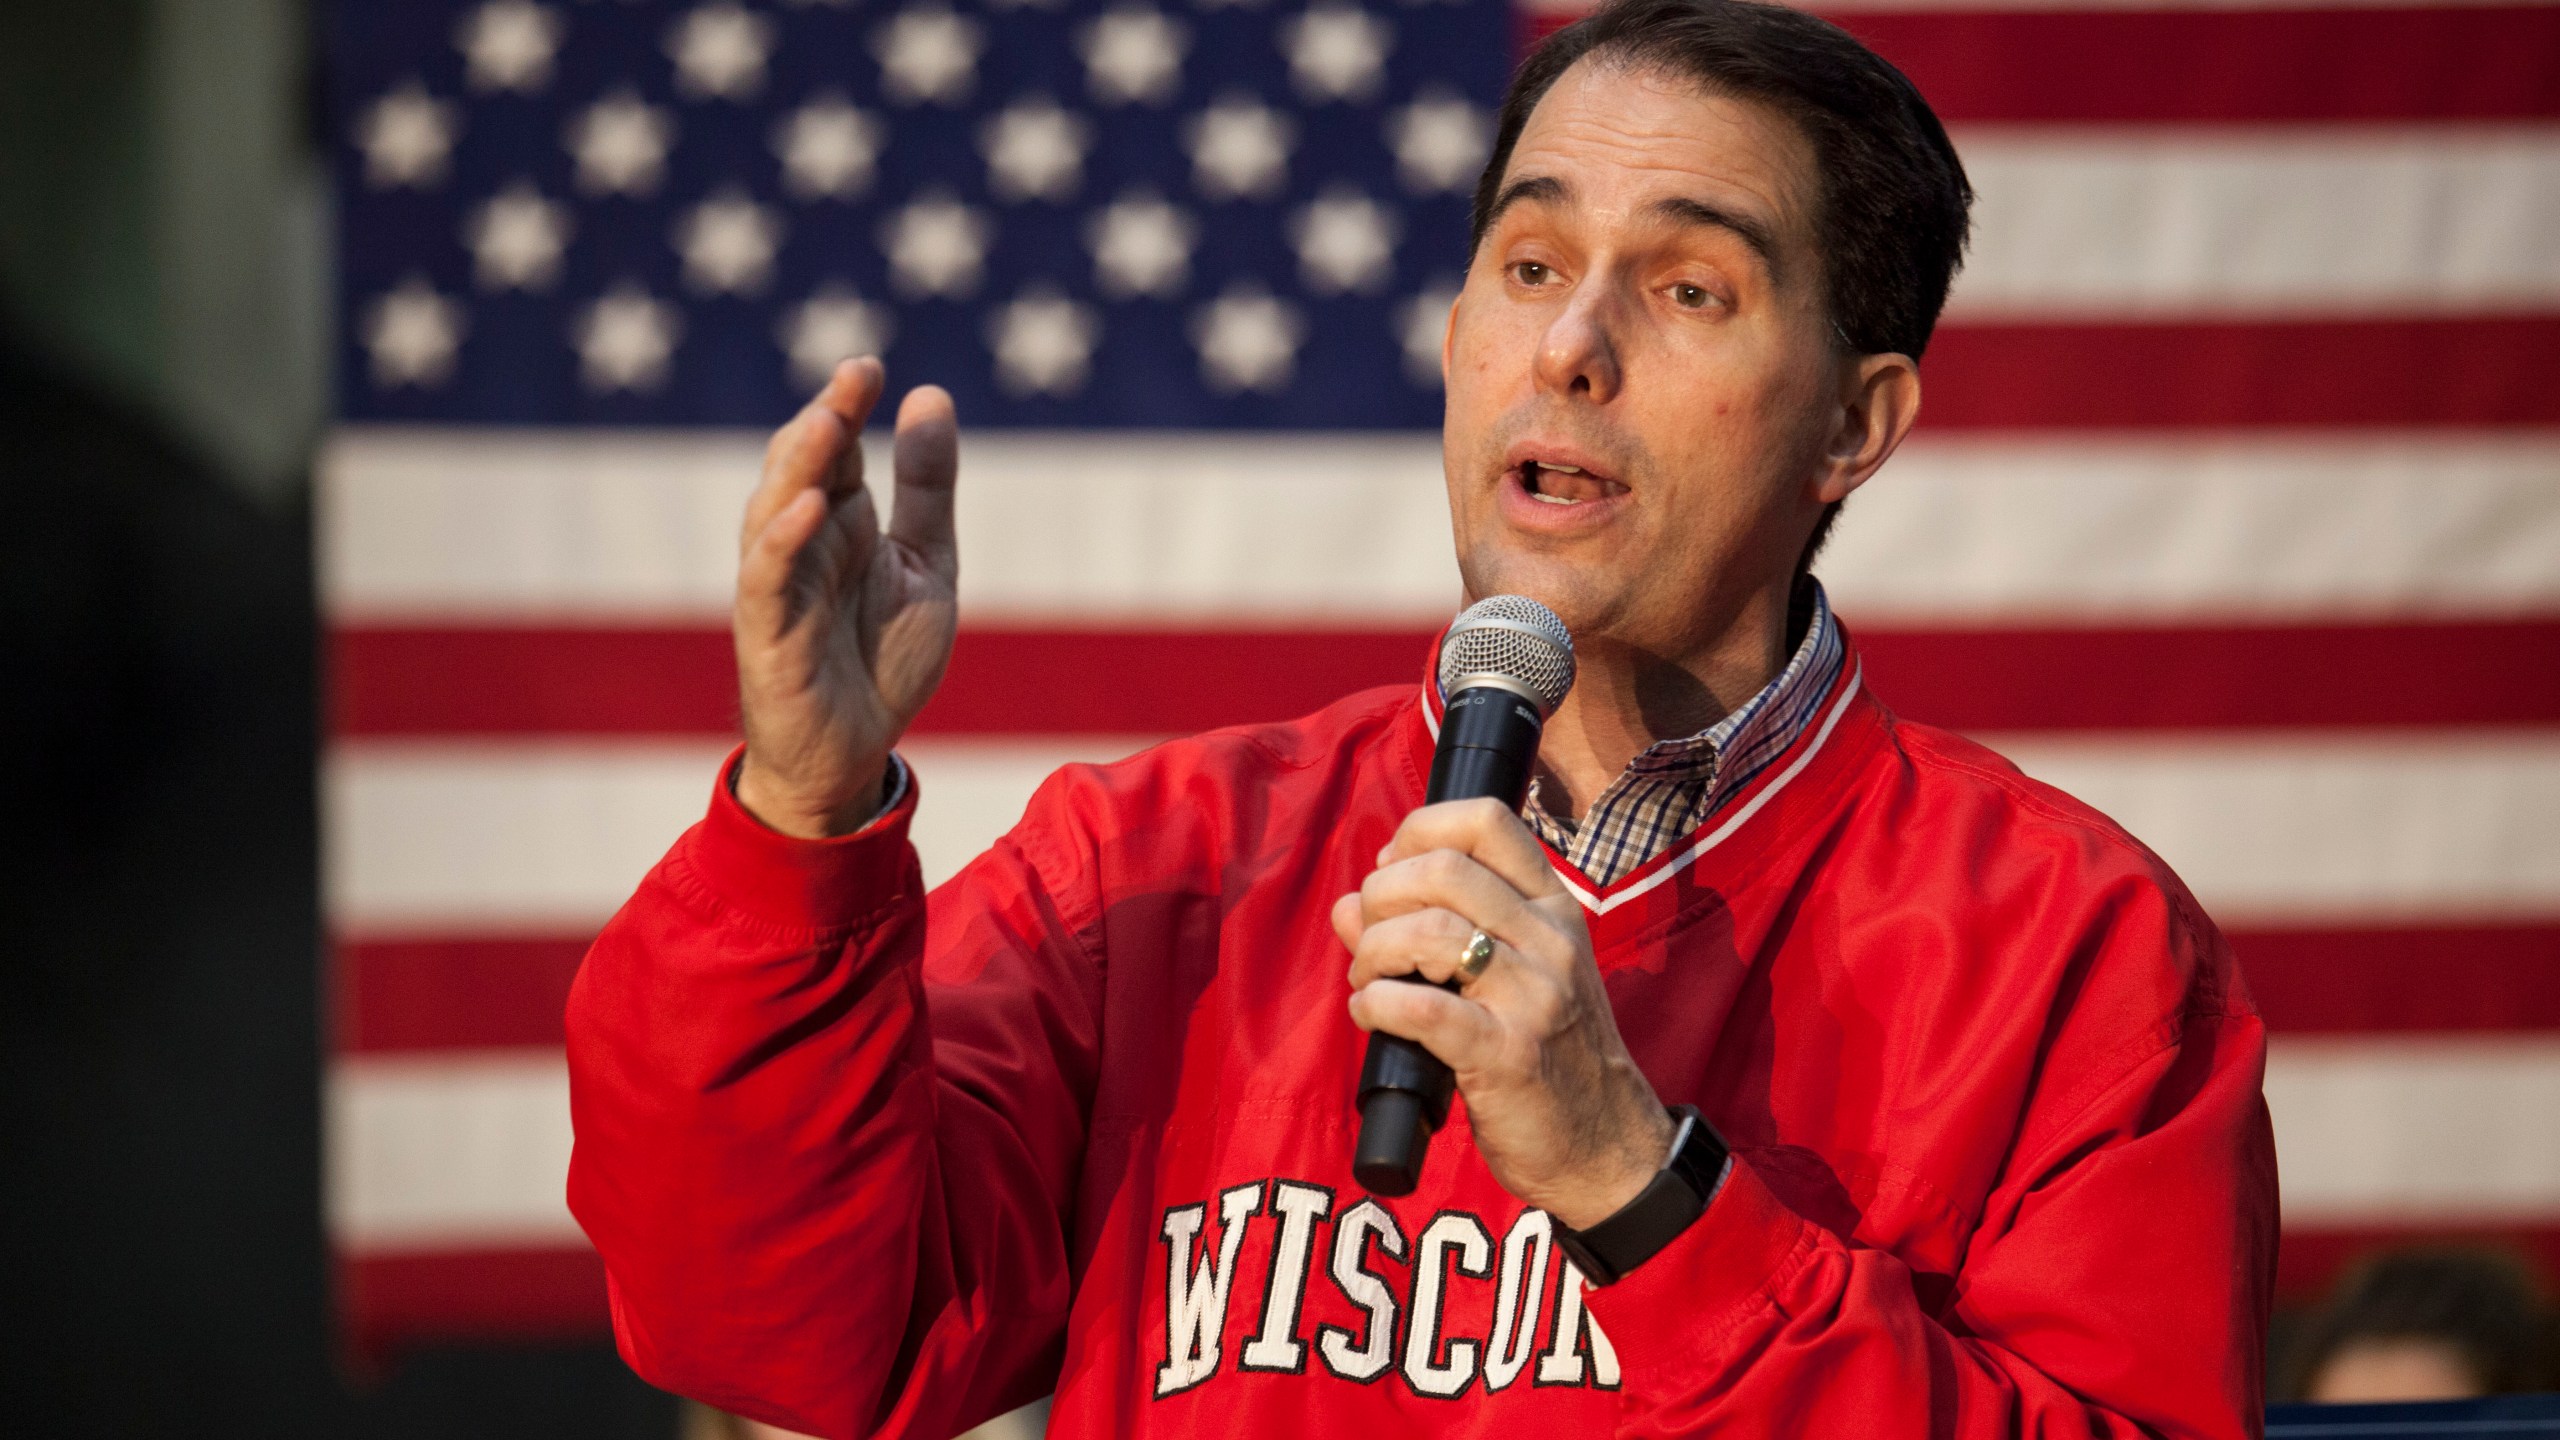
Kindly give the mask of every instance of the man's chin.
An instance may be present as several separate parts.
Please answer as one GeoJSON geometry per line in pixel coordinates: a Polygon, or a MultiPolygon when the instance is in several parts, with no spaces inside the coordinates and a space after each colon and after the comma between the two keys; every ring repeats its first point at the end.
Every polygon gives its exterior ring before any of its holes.
{"type": "Polygon", "coordinates": [[[1505,594],[1526,596],[1548,607],[1564,622],[1569,633],[1583,635],[1605,626],[1619,607],[1613,599],[1621,590],[1621,577],[1594,557],[1541,554],[1480,554],[1461,564],[1470,600],[1505,594]]]}

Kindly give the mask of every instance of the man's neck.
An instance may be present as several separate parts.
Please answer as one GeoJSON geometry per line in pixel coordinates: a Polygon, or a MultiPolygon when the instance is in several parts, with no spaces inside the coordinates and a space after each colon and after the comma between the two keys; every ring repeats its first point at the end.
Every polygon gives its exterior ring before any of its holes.
{"type": "Polygon", "coordinates": [[[1569,821],[1578,818],[1640,753],[1659,741],[1690,736],[1708,728],[1759,693],[1785,666],[1789,652],[1789,585],[1760,591],[1719,631],[1679,656],[1668,656],[1601,636],[1576,640],[1577,677],[1572,690],[1547,725],[1540,749],[1541,796],[1549,812],[1569,821]]]}

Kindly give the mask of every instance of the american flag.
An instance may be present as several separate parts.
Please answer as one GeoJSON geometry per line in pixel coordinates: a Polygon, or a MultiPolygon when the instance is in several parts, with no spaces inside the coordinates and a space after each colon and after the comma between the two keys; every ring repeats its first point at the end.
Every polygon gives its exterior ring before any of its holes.
{"type": "MultiPolygon", "coordinates": [[[[331,9],[330,85],[341,215],[340,409],[322,473],[320,547],[333,683],[324,831],[336,1006],[328,1117],[329,1207],[348,1320],[359,1343],[600,1331],[601,1273],[561,1201],[569,1134],[559,1016],[587,937],[701,807],[736,726],[725,614],[739,513],[763,440],[836,358],[880,348],[895,386],[942,383],[964,416],[962,637],[950,678],[905,747],[930,794],[914,833],[931,879],[991,840],[1050,768],[1206,726],[1299,713],[1364,684],[1408,681],[1458,594],[1439,479],[1437,337],[1464,258],[1464,207],[1512,59],[1569,15],[1482,0],[344,1],[331,9]]],[[[1820,569],[1888,704],[1971,733],[2116,817],[2169,858],[2231,933],[2275,1036],[2268,1080],[2285,1182],[2284,1285],[2299,1293],[2364,1245],[2415,1234],[2511,1236],[2560,1261],[2560,356],[2560,7],[2344,3],[2314,8],[2009,0],[1965,10],[1887,0],[1826,10],[1911,73],[1948,121],[1981,194],[1973,255],[1923,369],[1927,406],[1915,439],[1850,505],[1820,569]]]]}

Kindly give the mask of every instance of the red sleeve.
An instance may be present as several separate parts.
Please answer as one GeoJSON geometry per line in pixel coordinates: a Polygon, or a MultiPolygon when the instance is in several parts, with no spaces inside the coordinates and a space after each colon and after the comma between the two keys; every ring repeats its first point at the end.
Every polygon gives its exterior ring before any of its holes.
{"type": "MultiPolygon", "coordinates": [[[[2208,982],[2180,1013],[2103,1055],[2057,1043],[2046,1087],[2068,1098],[2048,1114],[2032,1106],[2011,1165],[1987,1202],[1948,1299],[1924,1307],[1909,1269],[1890,1253],[1850,1243],[1793,1212],[1745,1155],[1699,1221],[1645,1265],[1587,1299],[1622,1361],[1626,1433],[1646,1436],[1911,1434],[1938,1437],[2251,1436],[2262,1430],[2262,1364],[2275,1243],[2276,1201],[2272,1137],[2261,1093],[2265,1032],[2244,1000],[2208,982]]],[[[2183,971],[2230,975],[2228,951],[2208,926],[2170,939],[2183,971]]]]}
{"type": "Polygon", "coordinates": [[[1097,1054],[1090,904],[1071,898],[1074,870],[1044,853],[1032,818],[933,896],[931,924],[908,829],[917,787],[864,832],[826,842],[796,841],[760,826],[730,794],[725,767],[709,816],[680,839],[598,938],[571,991],[567,1032],[575,1140],[569,1204],[604,1259],[621,1353],[650,1382],[757,1420],[824,1436],[953,1432],[1047,1392],[1054,1380],[1070,1289],[1065,1220],[1097,1054]]]}

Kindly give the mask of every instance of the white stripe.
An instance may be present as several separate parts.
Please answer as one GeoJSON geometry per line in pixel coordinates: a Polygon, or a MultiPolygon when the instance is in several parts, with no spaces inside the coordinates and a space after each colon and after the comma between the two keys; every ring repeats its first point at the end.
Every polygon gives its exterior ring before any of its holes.
{"type": "Polygon", "coordinates": [[[1817,569],[1845,617],[1898,624],[2202,619],[2347,621],[2376,616],[2489,616],[2560,612],[2560,446],[2546,440],[2420,438],[2132,441],[2040,438],[2004,441],[1928,439],[1910,444],[1850,500],[1817,569]]]}
{"type": "Polygon", "coordinates": [[[2024,770],[2104,812],[2162,856],[2222,924],[2520,917],[2560,914],[2560,733],[2529,732],[2344,735],[2322,733],[1988,737],[2024,770]]]}
{"type": "MultiPolygon", "coordinates": [[[[1937,440],[1924,433],[1852,500],[1820,570],[1853,622],[2007,621],[2560,613],[2560,440],[2449,436],[1937,440]]],[[[1020,432],[967,439],[961,500],[963,603],[972,621],[1432,625],[1448,618],[1459,594],[1434,439],[1408,436],[1316,440],[1288,434],[1154,440],[1020,432]]],[[[335,620],[529,624],[547,620],[721,622],[733,582],[735,530],[759,444],[748,434],[671,436],[355,429],[336,436],[322,471],[323,594],[335,620]]]]}
{"type": "MultiPolygon", "coordinates": [[[[2232,734],[1993,737],[2024,769],[2088,801],[2156,849],[2226,924],[2560,917],[2560,735],[2532,732],[2467,735],[2232,734]]],[[[604,920],[708,801],[720,747],[550,743],[475,746],[373,743],[340,747],[329,762],[327,829],[331,920],[354,936],[588,929],[604,920]]],[[[929,882],[947,877],[1012,824],[1040,779],[1063,762],[1116,758],[1143,742],[1112,736],[998,742],[923,740],[904,747],[924,786],[915,835],[929,882]]],[[[1691,848],[1713,845],[1750,812],[1727,817],[1691,848]]]]}
{"type": "Polygon", "coordinates": [[[327,1204],[334,1239],[357,1250],[458,1248],[583,1242],[564,1200],[572,1138],[565,1062],[556,1048],[343,1056],[333,1062],[327,1093],[327,1204]]]}
{"type": "MultiPolygon", "coordinates": [[[[2265,1090],[2275,1126],[2286,1222],[2307,1225],[2418,1223],[2548,1217],[2560,1212],[2560,1128],[2547,1123],[2560,1109],[2560,1040],[2516,1038],[2277,1038],[2271,1044],[2265,1090]]],[[[557,1050],[529,1050],[344,1057],[334,1064],[329,1092],[329,1210],[335,1239],[359,1251],[575,1242],[579,1235],[562,1199],[571,1142],[565,1068],[557,1050]]]]}
{"type": "MultiPolygon", "coordinates": [[[[973,432],[965,438],[958,513],[963,612],[980,624],[1027,616],[1044,619],[1372,624],[1380,614],[1446,616],[1459,598],[1436,436],[1168,436],[973,432]]],[[[323,457],[320,555],[322,590],[334,619],[659,620],[725,616],[733,587],[739,518],[755,478],[762,437],[733,431],[674,434],[447,432],[381,428],[340,431],[323,457]]]]}
{"type": "Polygon", "coordinates": [[[2289,1225],[2492,1222],[2560,1217],[2560,1083],[2560,1040],[2516,1037],[2443,1037],[2347,1040],[2279,1037],[2271,1042],[2265,1092],[2275,1127],[2284,1220],[2289,1225]]]}
{"type": "Polygon", "coordinates": [[[2548,309],[2560,294],[2560,127],[2248,128],[2211,131],[2168,126],[2106,130],[2039,125],[1959,127],[1953,136],[1978,193],[1973,250],[1950,299],[1950,319],[2200,315],[2348,315],[2384,312],[2483,312],[2548,309]]]}
{"type": "MultiPolygon", "coordinates": [[[[726,745],[546,741],[502,744],[370,743],[335,748],[325,768],[325,885],[333,927],[347,937],[589,930],[610,916],[681,833],[702,818],[726,745]]],[[[1059,737],[1030,742],[914,741],[902,747],[924,790],[912,834],[929,884],[945,879],[1012,825],[1041,779],[1069,761],[1118,759],[1147,742],[1119,737],[1059,737]]]]}

